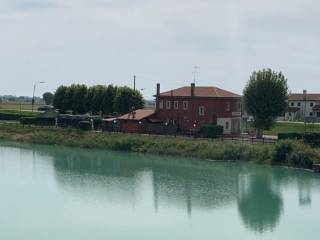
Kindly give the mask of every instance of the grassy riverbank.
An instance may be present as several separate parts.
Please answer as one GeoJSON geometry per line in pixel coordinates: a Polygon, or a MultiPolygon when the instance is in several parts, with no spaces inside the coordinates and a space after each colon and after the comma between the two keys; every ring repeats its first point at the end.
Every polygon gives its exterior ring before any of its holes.
{"type": "Polygon", "coordinates": [[[120,151],[130,151],[135,152],[198,158],[200,159],[223,160],[239,160],[256,162],[261,163],[272,163],[289,165],[299,167],[309,168],[314,163],[320,162],[320,149],[315,149],[296,141],[288,141],[275,144],[252,144],[237,142],[226,142],[219,140],[188,139],[181,137],[159,136],[154,136],[130,134],[83,132],[73,129],[66,129],[46,128],[31,126],[22,127],[20,124],[9,123],[5,124],[0,124],[0,140],[41,144],[60,145],[65,146],[87,148],[106,149],[120,151]]]}

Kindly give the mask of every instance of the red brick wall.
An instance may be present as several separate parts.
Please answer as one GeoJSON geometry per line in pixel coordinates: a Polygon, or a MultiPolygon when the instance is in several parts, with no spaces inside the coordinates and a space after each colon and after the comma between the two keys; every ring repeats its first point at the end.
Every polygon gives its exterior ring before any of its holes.
{"type": "Polygon", "coordinates": [[[235,99],[231,98],[227,99],[223,98],[186,98],[164,97],[158,97],[156,102],[157,116],[160,119],[164,121],[171,120],[175,120],[183,130],[187,130],[194,127],[194,123],[199,124],[211,124],[216,122],[216,118],[232,118],[232,112],[241,112],[241,109],[239,109],[241,101],[240,99],[235,99]],[[199,116],[199,106],[203,106],[205,111],[204,116],[199,116]],[[183,101],[188,101],[188,110],[183,110],[183,101]],[[171,101],[171,110],[166,109],[166,102],[167,100],[171,101]],[[160,100],[164,100],[163,109],[159,109],[159,104],[160,100]],[[178,110],[174,109],[174,101],[178,101],[178,110]],[[230,109],[231,110],[227,111],[227,106],[228,102],[230,105],[230,109]]]}
{"type": "Polygon", "coordinates": [[[141,133],[145,132],[145,124],[143,121],[140,125],[138,121],[125,120],[121,120],[121,124],[120,122],[121,127],[120,128],[122,132],[135,133],[141,133]]]}

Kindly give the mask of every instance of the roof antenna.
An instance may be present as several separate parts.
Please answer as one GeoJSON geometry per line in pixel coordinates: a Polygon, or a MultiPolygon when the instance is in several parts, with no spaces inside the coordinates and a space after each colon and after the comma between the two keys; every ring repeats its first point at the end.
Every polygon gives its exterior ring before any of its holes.
{"type": "Polygon", "coordinates": [[[198,72],[199,67],[198,66],[194,66],[194,70],[193,75],[194,73],[194,80],[193,78],[194,85],[196,83],[196,79],[198,72]]]}

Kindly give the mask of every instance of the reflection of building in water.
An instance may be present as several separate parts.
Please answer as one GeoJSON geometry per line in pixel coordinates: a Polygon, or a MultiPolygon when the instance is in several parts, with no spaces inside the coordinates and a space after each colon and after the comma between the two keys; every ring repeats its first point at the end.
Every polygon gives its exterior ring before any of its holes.
{"type": "Polygon", "coordinates": [[[152,171],[150,179],[151,189],[143,189],[152,192],[153,198],[153,204],[156,211],[161,210],[161,207],[166,207],[172,205],[185,208],[190,215],[193,207],[202,208],[214,208],[222,205],[226,205],[236,201],[237,175],[237,170],[228,169],[223,165],[218,165],[214,167],[209,163],[196,164],[190,161],[179,161],[170,159],[170,162],[163,158],[152,157],[152,161],[144,156],[134,155],[128,159],[129,154],[113,153],[109,153],[112,155],[93,154],[94,152],[80,151],[68,153],[64,152],[59,155],[55,154],[54,165],[56,172],[57,182],[65,188],[79,189],[80,194],[85,189],[93,191],[92,186],[99,187],[99,191],[108,191],[108,195],[105,200],[121,198],[121,202],[133,202],[138,200],[133,197],[138,196],[141,191],[141,176],[147,172],[152,171]],[[110,194],[118,194],[113,197],[110,194]]]}
{"type": "Polygon", "coordinates": [[[272,177],[265,173],[260,174],[248,175],[243,175],[239,176],[238,208],[241,216],[246,226],[258,232],[263,232],[267,230],[274,230],[278,224],[281,214],[283,206],[283,202],[280,194],[277,189],[276,184],[272,181],[272,177]]]}
{"type": "Polygon", "coordinates": [[[313,184],[318,183],[318,179],[309,174],[299,174],[295,171],[286,171],[280,168],[272,168],[249,165],[242,165],[226,163],[211,163],[152,156],[150,157],[144,155],[86,150],[77,150],[65,148],[60,149],[47,147],[41,147],[41,152],[53,158],[54,174],[58,188],[82,199],[86,199],[127,206],[141,206],[151,212],[164,210],[171,206],[183,209],[190,215],[195,210],[208,210],[237,203],[240,216],[246,226],[256,232],[275,229],[279,222],[283,207],[283,203],[279,186],[298,184],[300,205],[311,204],[311,188],[313,184]]]}

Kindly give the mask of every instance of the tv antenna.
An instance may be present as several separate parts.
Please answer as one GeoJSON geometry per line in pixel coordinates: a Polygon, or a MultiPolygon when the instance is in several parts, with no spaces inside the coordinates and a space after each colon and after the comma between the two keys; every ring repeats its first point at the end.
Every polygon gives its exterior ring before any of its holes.
{"type": "Polygon", "coordinates": [[[194,73],[193,71],[194,78],[193,80],[195,85],[196,81],[196,80],[198,72],[199,67],[198,66],[194,66],[194,73]]]}

